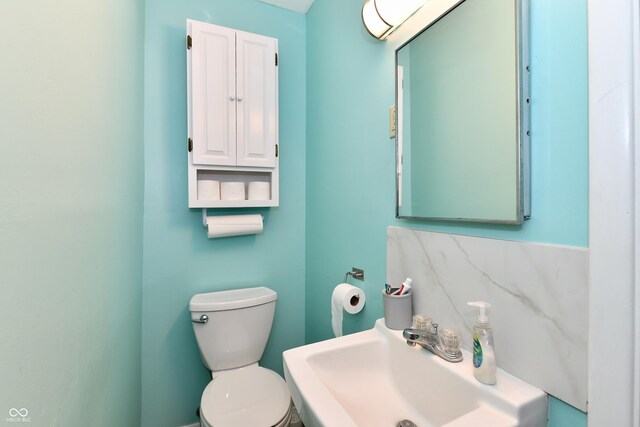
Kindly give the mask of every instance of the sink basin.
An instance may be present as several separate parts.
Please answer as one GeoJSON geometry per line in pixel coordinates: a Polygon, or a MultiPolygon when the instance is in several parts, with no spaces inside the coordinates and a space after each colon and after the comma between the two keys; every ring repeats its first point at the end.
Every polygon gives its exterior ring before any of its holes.
{"type": "Polygon", "coordinates": [[[465,426],[510,427],[515,426],[534,427],[547,425],[547,397],[544,392],[499,369],[497,373],[497,385],[490,386],[479,383],[473,376],[472,355],[463,350],[464,361],[457,363],[447,362],[420,347],[410,347],[402,337],[402,331],[393,331],[385,327],[383,319],[379,319],[371,330],[284,351],[284,374],[294,402],[306,427],[349,427],[353,426],[374,427],[394,427],[404,420],[409,420],[419,427],[460,427],[465,426]]]}

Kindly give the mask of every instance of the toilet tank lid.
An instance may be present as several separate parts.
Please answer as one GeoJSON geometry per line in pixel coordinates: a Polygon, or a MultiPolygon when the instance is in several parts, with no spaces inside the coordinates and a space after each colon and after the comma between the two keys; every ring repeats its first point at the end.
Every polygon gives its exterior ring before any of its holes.
{"type": "Polygon", "coordinates": [[[201,312],[230,310],[265,304],[277,300],[277,293],[271,289],[264,287],[256,287],[254,288],[248,288],[197,294],[192,297],[190,301],[189,308],[190,312],[201,312]]]}

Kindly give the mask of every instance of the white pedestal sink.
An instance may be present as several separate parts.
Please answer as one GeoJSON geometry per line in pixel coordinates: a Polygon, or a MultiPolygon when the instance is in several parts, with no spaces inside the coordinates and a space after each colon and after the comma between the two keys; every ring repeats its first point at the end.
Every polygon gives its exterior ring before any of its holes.
{"type": "Polygon", "coordinates": [[[464,361],[457,363],[447,362],[420,347],[410,347],[402,337],[402,332],[386,329],[383,319],[379,319],[371,330],[284,351],[284,373],[295,404],[306,427],[394,427],[404,420],[409,420],[419,427],[445,426],[450,427],[509,427],[513,426],[532,427],[543,427],[547,425],[547,397],[544,392],[499,369],[495,387],[482,384],[473,378],[471,354],[463,350],[464,361]]]}

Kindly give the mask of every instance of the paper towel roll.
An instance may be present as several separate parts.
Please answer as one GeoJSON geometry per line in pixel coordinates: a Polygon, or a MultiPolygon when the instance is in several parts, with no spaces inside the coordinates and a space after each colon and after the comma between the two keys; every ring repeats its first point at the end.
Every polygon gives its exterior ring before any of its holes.
{"type": "Polygon", "coordinates": [[[338,337],[342,336],[342,332],[343,310],[350,314],[355,314],[360,312],[364,306],[366,298],[363,290],[347,283],[341,283],[335,287],[332,296],[332,328],[335,336],[338,337]]]}
{"type": "Polygon", "coordinates": [[[208,237],[213,238],[253,234],[260,234],[263,230],[263,219],[261,215],[236,215],[232,216],[211,216],[207,217],[206,222],[208,230],[208,237]]]}

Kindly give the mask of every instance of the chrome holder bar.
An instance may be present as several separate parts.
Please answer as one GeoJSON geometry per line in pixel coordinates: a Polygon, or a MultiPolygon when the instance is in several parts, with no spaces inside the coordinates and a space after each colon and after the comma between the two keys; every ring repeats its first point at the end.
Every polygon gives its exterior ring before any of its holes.
{"type": "Polygon", "coordinates": [[[357,280],[364,281],[364,270],[353,267],[352,266],[352,271],[346,273],[344,281],[346,284],[348,276],[352,276],[353,278],[357,280]]]}

